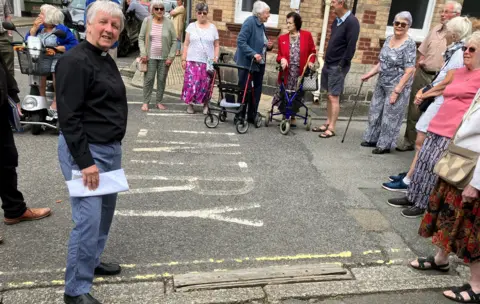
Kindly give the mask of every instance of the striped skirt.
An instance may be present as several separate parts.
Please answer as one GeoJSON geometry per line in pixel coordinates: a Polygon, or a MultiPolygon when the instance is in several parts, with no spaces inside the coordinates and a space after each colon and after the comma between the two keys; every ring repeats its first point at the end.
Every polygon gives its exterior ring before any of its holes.
{"type": "Polygon", "coordinates": [[[449,138],[428,132],[426,138],[418,156],[418,159],[415,165],[415,170],[408,188],[408,192],[407,197],[409,201],[414,203],[418,208],[426,209],[428,204],[429,197],[438,180],[438,176],[432,172],[435,166],[442,154],[447,148],[450,142],[450,138],[449,138]]]}

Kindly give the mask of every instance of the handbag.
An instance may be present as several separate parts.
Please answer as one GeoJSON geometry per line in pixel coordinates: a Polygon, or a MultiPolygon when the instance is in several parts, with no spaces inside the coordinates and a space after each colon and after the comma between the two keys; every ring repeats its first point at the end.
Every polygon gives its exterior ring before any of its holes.
{"type": "MultiPolygon", "coordinates": [[[[143,62],[141,61],[141,57],[137,57],[136,60],[136,67],[139,72],[147,72],[148,68],[148,59],[147,62],[143,62]]],[[[150,34],[147,34],[145,40],[145,48],[147,48],[148,47],[149,39],[150,34]]],[[[151,23],[151,19],[148,19],[147,22],[147,29],[149,28],[151,23]]]]}
{"type": "Polygon", "coordinates": [[[195,22],[195,26],[197,34],[199,37],[202,48],[206,56],[207,56],[206,69],[209,74],[213,74],[214,72],[214,62],[213,58],[210,58],[204,47],[203,42],[201,38],[201,36],[198,31],[198,29],[196,24],[195,22]]]}
{"type": "Polygon", "coordinates": [[[476,99],[462,121],[446,151],[444,152],[435,166],[433,172],[439,176],[443,180],[456,187],[461,190],[470,184],[479,158],[479,153],[456,145],[454,142],[457,133],[463,123],[477,103],[480,98],[480,93],[477,93],[476,99]]]}
{"type": "Polygon", "coordinates": [[[302,75],[303,80],[302,78],[303,85],[302,87],[303,91],[317,91],[319,87],[318,84],[318,73],[314,70],[309,68],[307,63],[311,61],[310,60],[311,56],[315,56],[315,54],[311,54],[308,58],[302,75]]]}

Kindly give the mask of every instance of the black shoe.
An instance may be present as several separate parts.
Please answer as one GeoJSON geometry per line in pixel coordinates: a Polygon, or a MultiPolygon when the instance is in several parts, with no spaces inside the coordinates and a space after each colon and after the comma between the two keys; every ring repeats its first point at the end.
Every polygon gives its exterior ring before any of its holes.
{"type": "Polygon", "coordinates": [[[409,208],[402,211],[401,214],[405,217],[410,218],[414,218],[423,217],[425,210],[415,206],[413,206],[409,208]]]}
{"type": "Polygon", "coordinates": [[[397,198],[389,199],[387,202],[387,204],[393,207],[401,208],[405,208],[410,207],[414,205],[415,204],[409,201],[408,200],[406,196],[401,198],[397,198]]]}
{"type": "Polygon", "coordinates": [[[375,142],[367,142],[365,141],[361,143],[361,146],[364,147],[376,147],[377,143],[375,142]]]}
{"type": "Polygon", "coordinates": [[[64,303],[69,304],[101,304],[101,303],[89,294],[85,294],[78,296],[74,297],[64,294],[64,303]]]}
{"type": "Polygon", "coordinates": [[[385,154],[390,153],[390,149],[386,149],[376,148],[372,151],[372,154],[385,154]]]}
{"type": "Polygon", "coordinates": [[[99,266],[95,268],[94,274],[97,275],[109,276],[110,275],[116,275],[121,273],[121,268],[119,264],[111,263],[100,263],[100,265],[99,266]]]}
{"type": "Polygon", "coordinates": [[[396,151],[403,152],[410,151],[414,151],[415,149],[415,147],[413,146],[408,146],[404,145],[402,146],[396,147],[396,151]]]}

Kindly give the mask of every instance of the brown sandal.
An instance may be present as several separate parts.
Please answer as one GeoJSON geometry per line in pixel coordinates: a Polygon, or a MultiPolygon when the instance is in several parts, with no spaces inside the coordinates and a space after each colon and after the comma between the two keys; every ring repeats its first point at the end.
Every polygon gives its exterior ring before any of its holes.
{"type": "Polygon", "coordinates": [[[325,138],[324,139],[336,136],[335,132],[329,129],[326,130],[326,131],[319,134],[320,139],[321,138],[325,138]],[[330,134],[328,133],[326,132],[330,132],[330,134]]]}
{"type": "Polygon", "coordinates": [[[329,124],[324,124],[318,127],[314,127],[312,130],[312,132],[326,132],[328,130],[329,124]]]}

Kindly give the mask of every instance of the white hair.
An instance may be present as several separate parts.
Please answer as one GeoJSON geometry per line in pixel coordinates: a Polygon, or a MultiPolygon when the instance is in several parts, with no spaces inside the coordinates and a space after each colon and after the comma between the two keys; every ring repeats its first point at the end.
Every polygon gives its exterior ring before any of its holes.
{"type": "Polygon", "coordinates": [[[161,0],[152,0],[150,3],[150,13],[153,14],[153,8],[156,7],[161,7],[165,8],[164,2],[161,0]]]}
{"type": "Polygon", "coordinates": [[[446,23],[446,29],[457,36],[458,41],[462,40],[471,35],[472,31],[472,22],[466,17],[461,17],[459,16],[452,19],[446,23]]]}
{"type": "Polygon", "coordinates": [[[44,16],[44,22],[45,24],[54,25],[63,24],[64,20],[64,15],[61,10],[60,11],[57,7],[47,4],[45,4],[40,7],[40,11],[43,12],[44,16]]]}
{"type": "Polygon", "coordinates": [[[256,1],[253,5],[252,13],[254,16],[258,16],[264,12],[266,10],[270,10],[270,8],[268,4],[262,1],[256,1]]]}
{"type": "Polygon", "coordinates": [[[469,38],[468,36],[466,43],[469,44],[473,44],[479,48],[480,48],[480,31],[475,31],[469,38]]]}
{"type": "Polygon", "coordinates": [[[120,27],[119,31],[122,32],[124,28],[124,15],[120,6],[116,3],[109,0],[98,0],[90,4],[87,8],[87,23],[92,24],[96,16],[99,11],[106,13],[115,18],[120,18],[120,27]]]}
{"type": "Polygon", "coordinates": [[[413,22],[413,19],[411,13],[407,11],[403,11],[395,15],[394,21],[397,21],[399,19],[403,19],[407,20],[409,26],[411,26],[413,22]]]}
{"type": "Polygon", "coordinates": [[[445,6],[452,5],[453,7],[453,12],[456,13],[460,14],[462,11],[462,6],[459,2],[455,1],[447,1],[445,4],[445,6]]]}

